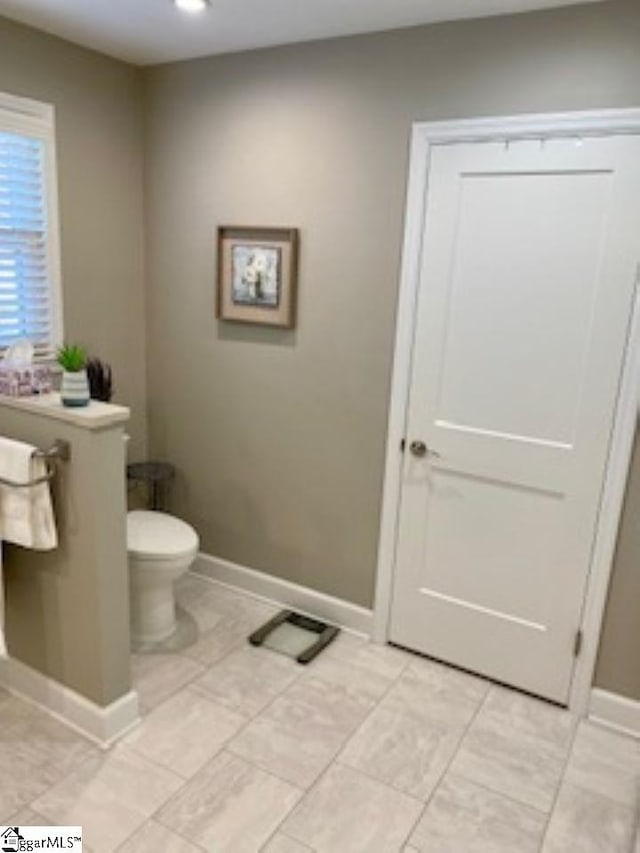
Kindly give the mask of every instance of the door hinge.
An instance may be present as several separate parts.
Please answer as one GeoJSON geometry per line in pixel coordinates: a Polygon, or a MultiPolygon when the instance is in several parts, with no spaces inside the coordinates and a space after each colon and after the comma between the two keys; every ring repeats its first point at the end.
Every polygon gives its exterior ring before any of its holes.
{"type": "Polygon", "coordinates": [[[574,657],[578,657],[581,651],[583,643],[583,630],[578,630],[575,635],[573,650],[574,657]]]}
{"type": "Polygon", "coordinates": [[[406,440],[403,438],[400,443],[400,450],[403,454],[404,453],[406,445],[406,440]]]}

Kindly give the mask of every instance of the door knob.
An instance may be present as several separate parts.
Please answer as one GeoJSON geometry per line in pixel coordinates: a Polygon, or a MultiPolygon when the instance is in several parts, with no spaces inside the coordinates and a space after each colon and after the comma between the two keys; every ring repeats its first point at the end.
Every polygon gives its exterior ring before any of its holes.
{"type": "Polygon", "coordinates": [[[420,458],[428,455],[435,458],[440,458],[440,454],[428,448],[425,442],[419,440],[415,440],[410,443],[409,450],[415,456],[420,458]]]}

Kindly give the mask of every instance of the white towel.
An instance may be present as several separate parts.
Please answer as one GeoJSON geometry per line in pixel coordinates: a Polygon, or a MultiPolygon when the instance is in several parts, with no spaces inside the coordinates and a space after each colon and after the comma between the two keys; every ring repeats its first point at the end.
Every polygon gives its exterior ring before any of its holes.
{"type": "Polygon", "coordinates": [[[4,589],[2,569],[2,544],[0,541],[0,660],[7,657],[7,651],[4,633],[4,589]]]}
{"type": "MultiPolygon", "coordinates": [[[[57,534],[53,513],[49,484],[44,483],[28,488],[16,488],[0,483],[0,548],[2,542],[6,541],[37,550],[49,550],[57,547],[57,534]]],[[[0,480],[8,480],[16,482],[26,482],[43,476],[48,472],[45,460],[34,456],[35,447],[27,444],[0,437],[0,480]]],[[[3,632],[4,618],[3,587],[1,553],[0,555],[0,657],[7,656],[3,632]]]]}
{"type": "MultiPolygon", "coordinates": [[[[49,484],[46,482],[29,488],[17,488],[0,484],[0,541],[6,541],[37,550],[49,550],[57,546],[57,538],[50,493],[49,484]]],[[[34,457],[35,447],[24,443],[0,437],[0,479],[22,483],[43,477],[48,472],[45,459],[34,457]]]]}

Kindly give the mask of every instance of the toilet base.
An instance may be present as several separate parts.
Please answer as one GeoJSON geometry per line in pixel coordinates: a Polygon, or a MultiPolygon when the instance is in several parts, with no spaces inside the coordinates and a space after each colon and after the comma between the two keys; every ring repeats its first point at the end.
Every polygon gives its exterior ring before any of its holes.
{"type": "Polygon", "coordinates": [[[131,633],[134,645],[150,645],[162,643],[174,634],[177,628],[174,583],[186,573],[198,553],[199,541],[196,532],[186,523],[165,513],[142,510],[133,510],[127,514],[127,540],[129,569],[131,633]]]}
{"type": "Polygon", "coordinates": [[[176,619],[174,589],[172,579],[158,585],[157,579],[153,584],[131,582],[130,591],[131,637],[134,642],[141,644],[160,642],[171,636],[176,631],[176,619]]]}

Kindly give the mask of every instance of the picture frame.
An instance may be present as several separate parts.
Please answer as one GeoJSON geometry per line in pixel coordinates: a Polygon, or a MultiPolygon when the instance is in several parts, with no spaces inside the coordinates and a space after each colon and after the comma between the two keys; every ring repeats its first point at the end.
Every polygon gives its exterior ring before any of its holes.
{"type": "Polygon", "coordinates": [[[284,328],[292,328],[295,324],[297,284],[298,249],[298,228],[233,226],[226,225],[218,227],[217,238],[217,256],[218,266],[216,300],[216,316],[219,320],[284,328]]]}

